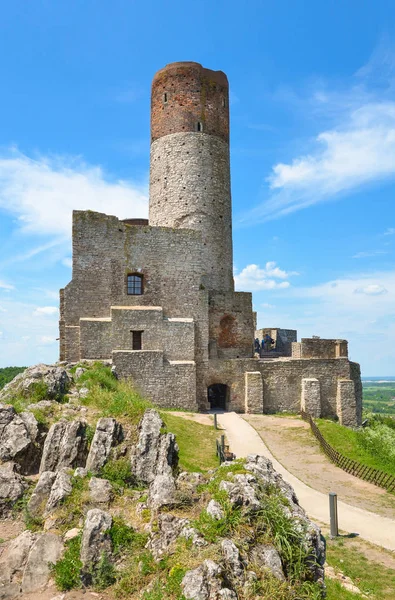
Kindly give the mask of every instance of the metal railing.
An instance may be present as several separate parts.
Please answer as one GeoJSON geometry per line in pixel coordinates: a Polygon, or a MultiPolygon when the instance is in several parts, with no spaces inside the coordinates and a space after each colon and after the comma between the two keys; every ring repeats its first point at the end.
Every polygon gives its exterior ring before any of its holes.
{"type": "Polygon", "coordinates": [[[390,492],[395,491],[395,476],[371,467],[369,467],[346,457],[336,450],[326,441],[318,427],[312,418],[311,415],[301,410],[301,415],[302,419],[309,423],[313,434],[315,436],[324,452],[332,462],[345,471],[359,478],[374,484],[390,492]]]}

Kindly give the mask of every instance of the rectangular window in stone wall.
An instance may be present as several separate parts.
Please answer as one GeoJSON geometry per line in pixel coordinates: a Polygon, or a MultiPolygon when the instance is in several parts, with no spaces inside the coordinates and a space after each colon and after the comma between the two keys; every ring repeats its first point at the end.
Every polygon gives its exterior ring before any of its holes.
{"type": "Polygon", "coordinates": [[[142,348],[142,337],[143,331],[132,331],[132,349],[135,350],[141,350],[142,348]]]}
{"type": "Polygon", "coordinates": [[[128,295],[141,295],[143,292],[143,275],[134,274],[132,275],[128,275],[127,278],[127,291],[128,295]]]}

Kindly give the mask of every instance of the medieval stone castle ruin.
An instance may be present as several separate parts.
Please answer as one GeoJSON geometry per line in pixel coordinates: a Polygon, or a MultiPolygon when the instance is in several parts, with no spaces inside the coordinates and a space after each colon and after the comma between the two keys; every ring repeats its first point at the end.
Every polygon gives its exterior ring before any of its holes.
{"type": "Polygon", "coordinates": [[[158,405],[197,410],[219,408],[241,412],[263,413],[306,410],[314,416],[338,416],[342,423],[353,426],[361,421],[362,403],[359,365],[348,360],[347,341],[316,338],[297,340],[295,331],[279,329],[256,330],[251,293],[234,291],[233,272],[229,139],[229,90],[226,74],[206,69],[196,62],[172,63],[156,73],[152,86],[149,220],[139,219],[120,220],[116,217],[89,211],[75,211],[73,215],[73,279],[60,293],[60,360],[111,359],[118,376],[132,378],[138,388],[158,405]],[[274,351],[259,358],[254,353],[254,337],[261,337],[267,332],[275,341],[274,351]]]}

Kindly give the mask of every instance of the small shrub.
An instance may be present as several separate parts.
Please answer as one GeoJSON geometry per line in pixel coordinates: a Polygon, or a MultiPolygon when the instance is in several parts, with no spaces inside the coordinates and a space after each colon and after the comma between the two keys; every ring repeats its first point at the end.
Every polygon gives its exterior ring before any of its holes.
{"type": "Polygon", "coordinates": [[[143,549],[148,539],[148,535],[137,532],[126,524],[122,519],[114,518],[112,526],[109,531],[112,543],[114,556],[123,552],[138,549],[143,549]]]}
{"type": "Polygon", "coordinates": [[[114,566],[110,561],[106,553],[103,551],[99,560],[92,573],[92,585],[95,589],[99,590],[103,590],[105,589],[114,583],[116,579],[115,574],[115,570],[114,566]]]}
{"type": "Polygon", "coordinates": [[[44,525],[44,519],[40,517],[33,517],[29,512],[27,508],[26,508],[24,512],[24,518],[25,526],[29,531],[36,532],[42,530],[44,525]]]}
{"type": "Polygon", "coordinates": [[[119,458],[121,459],[111,460],[106,463],[101,470],[101,476],[117,486],[136,486],[136,480],[132,474],[130,462],[127,458],[119,458]]]}
{"type": "Polygon", "coordinates": [[[82,566],[82,563],[80,559],[81,535],[80,535],[66,543],[66,549],[63,557],[56,564],[52,566],[52,571],[57,588],[61,591],[67,591],[73,589],[77,589],[81,587],[81,579],[80,574],[82,566]]]}

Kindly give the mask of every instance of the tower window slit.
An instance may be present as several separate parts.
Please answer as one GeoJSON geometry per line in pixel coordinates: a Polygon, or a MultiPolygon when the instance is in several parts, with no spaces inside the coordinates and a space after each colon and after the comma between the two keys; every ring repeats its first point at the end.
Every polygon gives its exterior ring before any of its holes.
{"type": "Polygon", "coordinates": [[[197,124],[197,132],[203,132],[203,123],[198,121],[197,124]]]}

